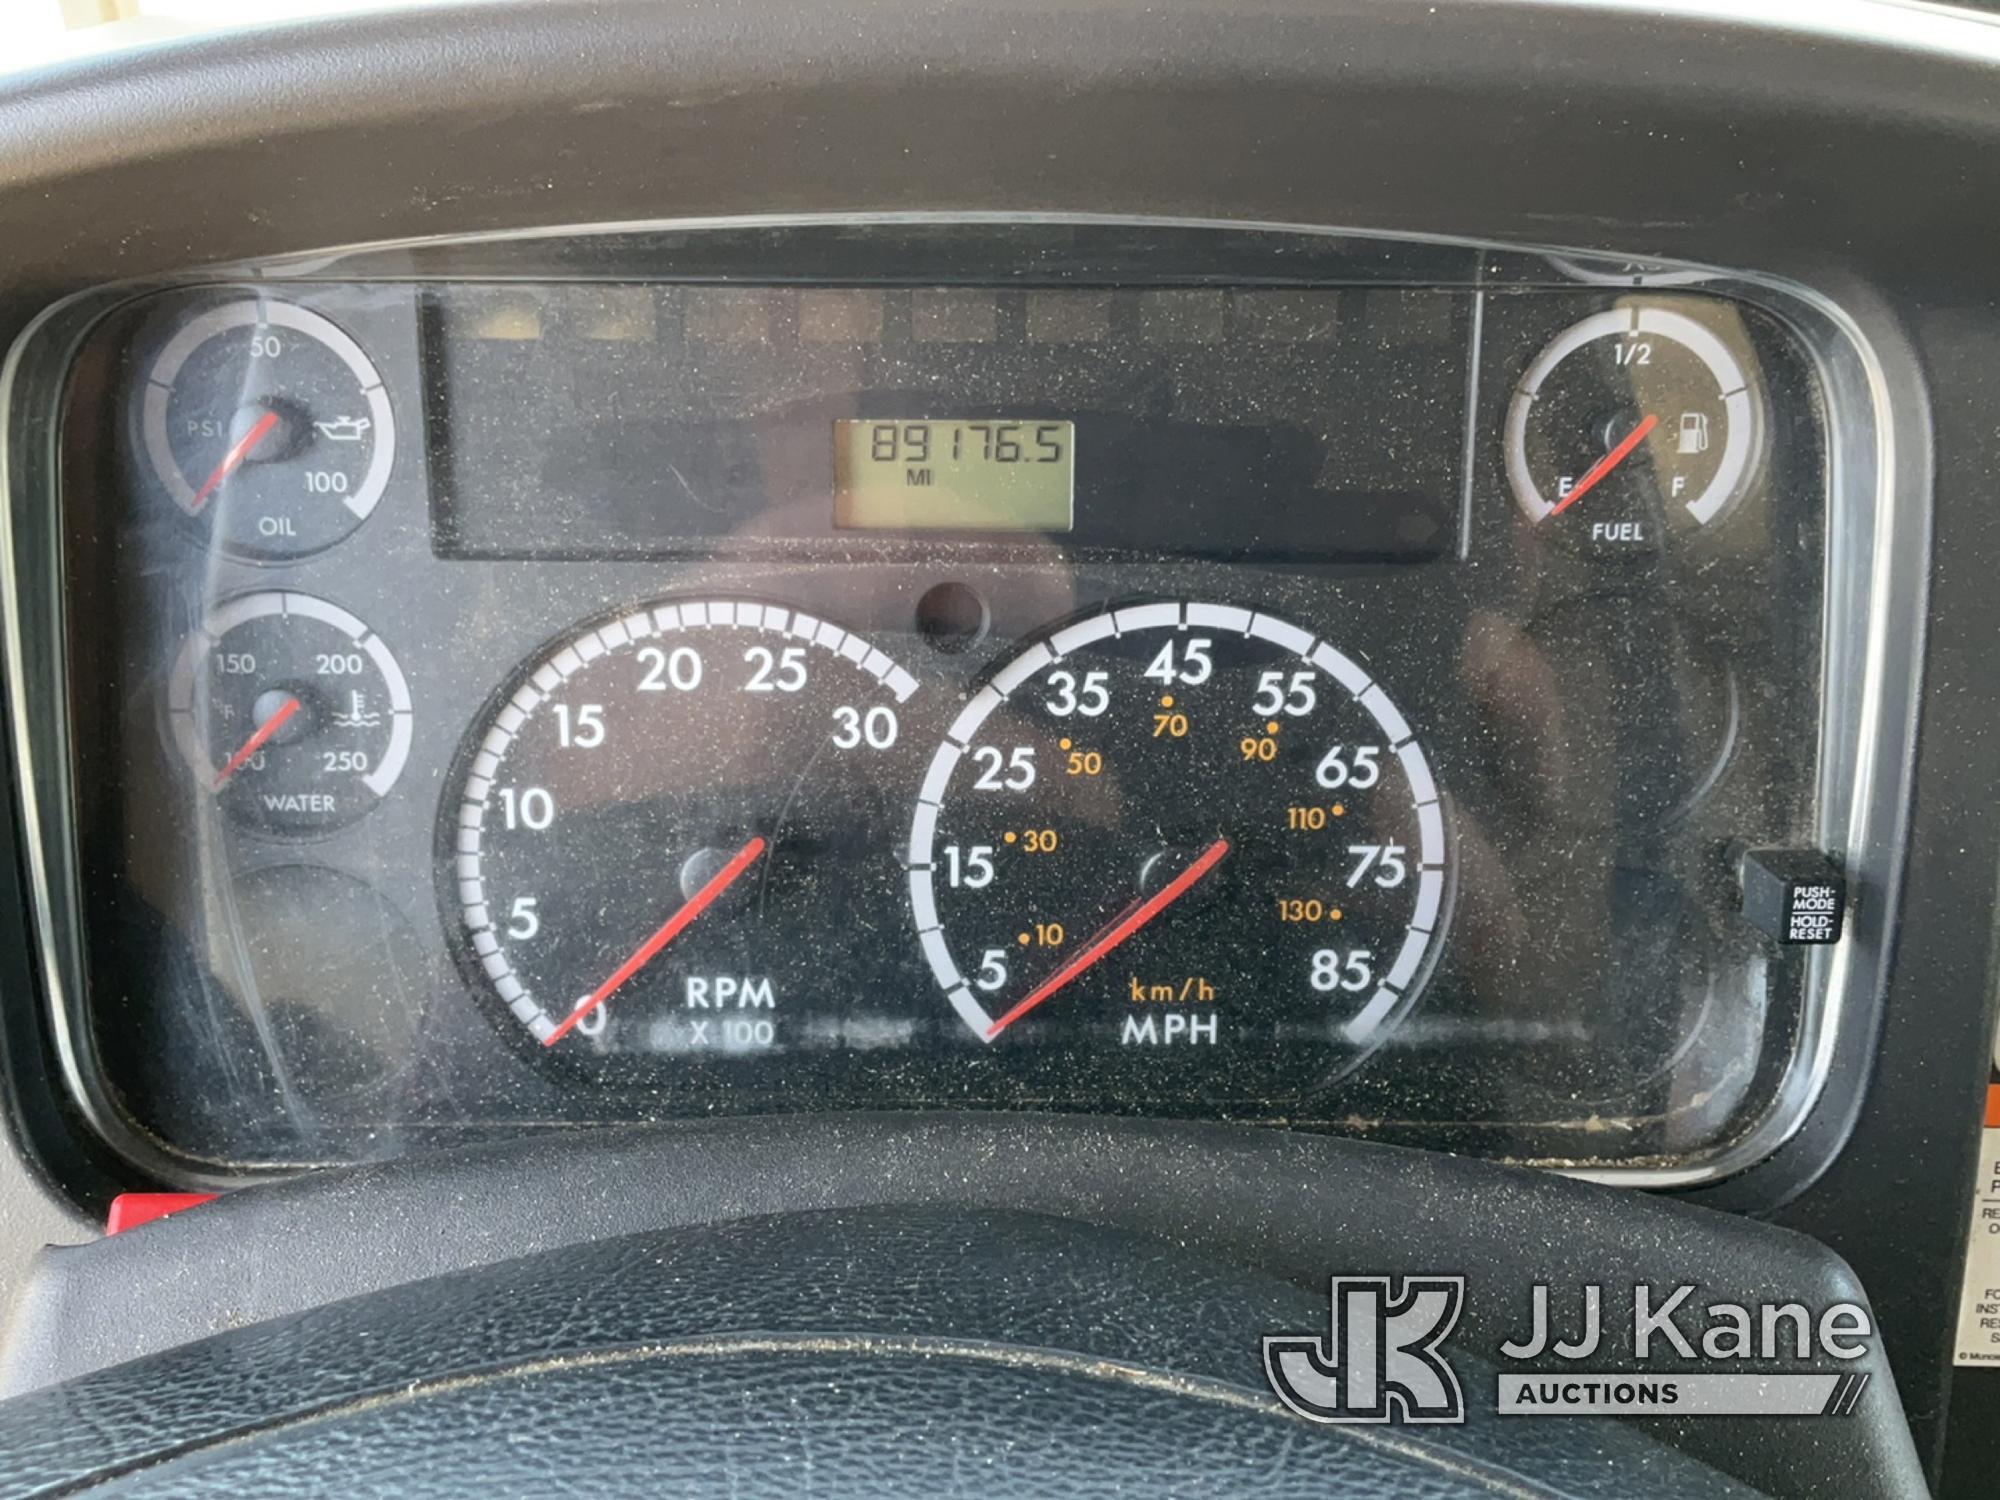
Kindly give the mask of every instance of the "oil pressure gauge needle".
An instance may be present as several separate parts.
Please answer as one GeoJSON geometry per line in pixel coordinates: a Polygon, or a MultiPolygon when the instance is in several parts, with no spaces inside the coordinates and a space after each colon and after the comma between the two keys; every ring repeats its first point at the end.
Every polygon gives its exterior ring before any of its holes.
{"type": "Polygon", "coordinates": [[[194,496],[191,508],[198,509],[248,458],[253,450],[280,424],[279,412],[268,410],[230,449],[194,496]]]}
{"type": "Polygon", "coordinates": [[[1649,414],[1623,439],[1586,472],[1566,496],[1561,499],[1548,513],[1552,518],[1576,503],[1623,462],[1658,424],[1657,416],[1649,414]]]}
{"type": "Polygon", "coordinates": [[[1193,888],[1227,855],[1231,847],[1226,839],[1218,838],[1179,875],[1154,895],[1128,908],[1089,941],[1064,965],[987,1028],[986,1039],[990,1041],[1023,1016],[1047,1000],[1115,950],[1193,888]]]}
{"type": "Polygon", "coordinates": [[[286,699],[250,736],[232,756],[217,775],[211,789],[218,792],[254,756],[266,745],[301,708],[301,701],[294,696],[286,699]]]}
{"type": "Polygon", "coordinates": [[[545,1047],[554,1045],[653,959],[704,912],[766,852],[767,841],[761,836],[752,838],[614,972],[542,1040],[545,1047]]]}

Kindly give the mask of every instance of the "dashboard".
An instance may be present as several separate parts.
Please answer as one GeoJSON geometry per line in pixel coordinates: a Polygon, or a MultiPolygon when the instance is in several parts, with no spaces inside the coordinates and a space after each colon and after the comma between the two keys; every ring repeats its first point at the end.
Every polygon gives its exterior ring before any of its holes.
{"type": "MultiPolygon", "coordinates": [[[[615,6],[548,0],[205,37],[0,84],[0,593],[10,806],[0,900],[0,1392],[125,1390],[156,1430],[0,1401],[0,1456],[104,1435],[181,1464],[180,1381],[219,1349],[258,1389],[214,1408],[226,1438],[341,1397],[301,1325],[393,1332],[353,1386],[385,1412],[525,1348],[580,1359],[739,1330],[964,1337],[1265,1390],[1256,1335],[1324,1325],[1329,1274],[1466,1275],[1456,1352],[1501,1349],[1542,1287],[1553,1318],[1577,1289],[1682,1285],[1743,1304],[1863,1302],[1879,1330],[1840,1420],[1635,1416],[1514,1462],[1540,1423],[1468,1422],[1462,1451],[1561,1489],[1610,1450],[1696,1460],[1765,1493],[1985,1494],[1999,1458],[1989,1203],[2000,858],[1991,751],[2000,722],[1990,193],[2000,27],[1948,7],[1462,0],[1162,5],[615,6]],[[139,1234],[100,1229],[134,1191],[192,1207],[139,1234]],[[1168,1326],[1217,1330],[1218,1350],[1154,1360],[1168,1326]],[[1036,1325],[1023,1295],[1089,1323],[1036,1325]]],[[[610,1416],[683,1439],[595,1383],[542,1440],[568,1457],[610,1416]]]]}
{"type": "Polygon", "coordinates": [[[1845,1020],[1842,875],[1824,855],[1869,789],[1840,745],[1872,732],[1840,689],[1872,609],[1847,578],[1881,500],[1864,349],[1793,288],[1699,269],[1277,229],[1031,221],[716,225],[368,253],[143,287],[70,312],[58,445],[61,662],[74,797],[70,980],[55,995],[74,1100],[118,1152],[186,1184],[576,1125],[808,1108],[1048,1109],[1249,1121],[1674,1182],[1723,1176],[1791,1134],[1819,1091],[1827,1040],[1845,1020]],[[1776,884],[1807,903],[1778,918],[1744,895],[1776,884]]]}

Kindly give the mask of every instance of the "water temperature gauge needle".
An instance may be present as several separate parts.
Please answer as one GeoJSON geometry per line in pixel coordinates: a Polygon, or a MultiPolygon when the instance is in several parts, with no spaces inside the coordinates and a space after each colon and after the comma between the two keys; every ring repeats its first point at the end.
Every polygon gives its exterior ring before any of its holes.
{"type": "Polygon", "coordinates": [[[286,699],[250,736],[230,758],[216,777],[211,790],[220,791],[240,769],[268,743],[301,708],[301,702],[295,695],[286,699]]]}

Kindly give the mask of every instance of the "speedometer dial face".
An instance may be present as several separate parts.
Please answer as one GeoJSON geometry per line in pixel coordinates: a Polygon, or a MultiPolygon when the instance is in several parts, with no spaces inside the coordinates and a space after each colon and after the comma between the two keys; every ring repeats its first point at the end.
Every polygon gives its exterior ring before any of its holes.
{"type": "Polygon", "coordinates": [[[1118,1051],[1133,1060],[1228,1059],[1227,1075],[1248,1093],[1356,1059],[1418,993],[1447,911],[1447,837],[1438,789],[1414,731],[1385,690],[1336,646],[1276,616],[1216,604],[1173,602],[1124,606],[1074,623],[1021,652],[971,698],[936,753],[920,795],[909,847],[911,900],[924,951],[945,998],[969,1035],[985,1043],[1118,1051]]]}
{"type": "Polygon", "coordinates": [[[894,856],[879,831],[891,825],[884,767],[896,757],[916,679],[857,636],[805,613],[743,599],[670,602],[582,630],[527,669],[469,743],[448,828],[450,887],[468,967],[534,1042],[586,1059],[756,1057],[800,1046],[816,1023],[831,1023],[828,988],[884,942],[881,923],[870,923],[870,883],[892,878],[894,856]]]}

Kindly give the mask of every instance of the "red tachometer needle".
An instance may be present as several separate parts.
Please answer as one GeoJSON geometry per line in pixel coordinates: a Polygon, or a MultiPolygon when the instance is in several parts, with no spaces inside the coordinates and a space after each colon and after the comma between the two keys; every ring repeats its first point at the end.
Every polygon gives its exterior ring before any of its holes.
{"type": "Polygon", "coordinates": [[[212,789],[218,791],[301,709],[301,701],[296,697],[289,697],[269,718],[262,723],[230,758],[216,777],[212,789]]]}
{"type": "Polygon", "coordinates": [[[762,836],[753,838],[714,875],[581,1004],[544,1039],[544,1046],[554,1045],[647,964],[691,924],[763,855],[768,845],[762,836]]]}
{"type": "Polygon", "coordinates": [[[239,468],[258,444],[279,424],[280,418],[277,412],[268,410],[227,452],[221,461],[193,497],[190,510],[198,510],[224,481],[239,468]]]}
{"type": "Polygon", "coordinates": [[[1638,426],[1588,470],[1567,495],[1548,512],[1550,516],[1557,515],[1576,503],[1626,459],[1658,424],[1657,415],[1647,415],[1638,426]]]}
{"type": "Polygon", "coordinates": [[[1189,891],[1225,857],[1231,848],[1227,840],[1219,838],[1180,874],[1157,893],[1127,909],[1087,943],[1058,970],[989,1026],[985,1037],[990,1040],[1103,959],[1189,891]]]}

